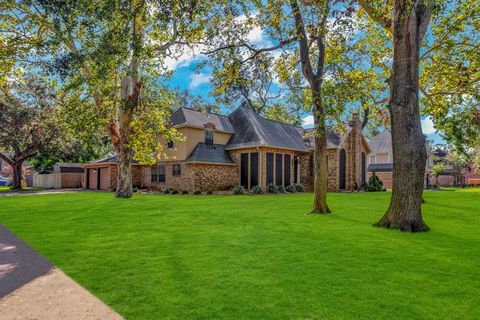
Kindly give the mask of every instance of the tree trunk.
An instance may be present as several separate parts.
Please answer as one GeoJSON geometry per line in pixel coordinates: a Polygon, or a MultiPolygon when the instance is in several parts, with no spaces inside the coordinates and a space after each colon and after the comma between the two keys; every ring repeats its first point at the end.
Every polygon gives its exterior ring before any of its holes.
{"type": "Polygon", "coordinates": [[[118,164],[117,184],[115,196],[118,198],[130,198],[133,194],[132,175],[131,171],[132,153],[122,148],[123,151],[117,152],[118,164]]]}
{"type": "Polygon", "coordinates": [[[312,213],[326,214],[331,212],[327,204],[327,193],[328,185],[327,176],[328,172],[327,163],[327,142],[326,129],[321,100],[320,93],[315,94],[318,98],[315,104],[314,116],[315,124],[315,137],[314,160],[314,197],[312,213]]]}
{"type": "Polygon", "coordinates": [[[22,188],[22,167],[23,161],[19,161],[21,162],[15,162],[11,165],[12,169],[13,179],[12,189],[17,190],[21,190],[22,188]]]}
{"type": "Polygon", "coordinates": [[[413,11],[409,0],[396,0],[394,9],[393,46],[394,52],[392,74],[390,82],[390,103],[389,107],[391,118],[393,157],[393,184],[391,200],[388,210],[380,221],[375,225],[412,232],[427,231],[428,227],[423,220],[421,210],[423,191],[423,184],[427,157],[425,140],[421,127],[418,96],[419,90],[419,53],[423,37],[427,28],[431,13],[422,0],[415,1],[413,11]]]}
{"type": "Polygon", "coordinates": [[[119,126],[118,141],[116,144],[116,152],[118,160],[117,177],[116,198],[129,198],[133,196],[132,174],[131,169],[131,164],[133,156],[133,152],[131,146],[131,127],[130,129],[132,115],[130,107],[128,104],[128,100],[124,100],[125,103],[120,110],[119,119],[119,126]]]}

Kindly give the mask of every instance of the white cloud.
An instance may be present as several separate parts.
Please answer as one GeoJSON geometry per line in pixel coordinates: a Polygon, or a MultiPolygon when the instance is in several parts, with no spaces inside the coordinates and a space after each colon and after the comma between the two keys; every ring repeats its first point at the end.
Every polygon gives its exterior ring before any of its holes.
{"type": "Polygon", "coordinates": [[[198,73],[200,74],[195,74],[191,75],[191,81],[189,85],[189,89],[193,89],[198,87],[203,84],[207,84],[209,83],[211,79],[211,75],[203,73],[198,73]]]}
{"type": "Polygon", "coordinates": [[[313,127],[314,125],[314,119],[313,115],[308,115],[302,119],[302,127],[306,128],[313,127]]]}
{"type": "Polygon", "coordinates": [[[422,130],[424,134],[431,134],[436,132],[436,130],[434,127],[433,121],[432,121],[430,117],[428,117],[421,120],[422,130]]]}

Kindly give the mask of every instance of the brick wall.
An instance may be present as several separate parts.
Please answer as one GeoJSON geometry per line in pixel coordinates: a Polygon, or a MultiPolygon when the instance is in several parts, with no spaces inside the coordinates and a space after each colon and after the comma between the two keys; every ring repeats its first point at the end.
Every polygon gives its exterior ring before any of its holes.
{"type": "MultiPolygon", "coordinates": [[[[388,189],[392,189],[393,179],[393,173],[391,172],[376,172],[375,174],[381,179],[383,183],[385,188],[388,189]]],[[[372,172],[368,172],[367,175],[367,181],[368,183],[368,179],[374,174],[372,172]]]]}

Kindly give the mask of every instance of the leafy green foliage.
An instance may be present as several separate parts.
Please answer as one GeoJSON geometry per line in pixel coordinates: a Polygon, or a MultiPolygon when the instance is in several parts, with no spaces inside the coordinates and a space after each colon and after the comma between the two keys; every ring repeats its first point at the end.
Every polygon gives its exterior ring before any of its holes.
{"type": "Polygon", "coordinates": [[[371,192],[386,191],[385,187],[384,189],[383,181],[373,172],[371,177],[369,179],[365,186],[365,191],[371,192]]]}
{"type": "Polygon", "coordinates": [[[263,188],[260,186],[257,185],[252,188],[252,193],[257,194],[263,194],[264,192],[263,188]]]}
{"type": "Polygon", "coordinates": [[[236,186],[232,188],[232,193],[235,195],[245,194],[245,192],[246,192],[244,187],[239,185],[236,186]]]}

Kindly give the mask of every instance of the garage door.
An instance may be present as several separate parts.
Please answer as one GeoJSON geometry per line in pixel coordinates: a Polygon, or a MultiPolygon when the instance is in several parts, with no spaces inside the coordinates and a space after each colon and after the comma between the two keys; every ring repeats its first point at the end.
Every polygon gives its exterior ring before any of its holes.
{"type": "Polygon", "coordinates": [[[88,189],[97,189],[97,169],[88,169],[88,189]]]}
{"type": "Polygon", "coordinates": [[[110,187],[110,172],[109,168],[101,168],[99,169],[100,173],[100,190],[103,190],[108,191],[110,187]]]}

